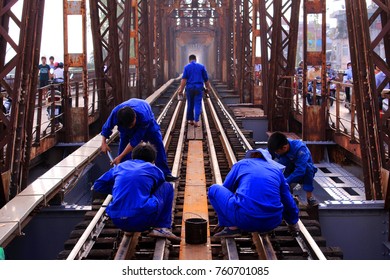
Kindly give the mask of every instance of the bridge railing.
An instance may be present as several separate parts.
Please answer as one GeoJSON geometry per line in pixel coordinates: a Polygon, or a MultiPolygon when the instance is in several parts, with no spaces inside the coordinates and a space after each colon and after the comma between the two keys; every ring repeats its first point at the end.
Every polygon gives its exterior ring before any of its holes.
{"type": "Polygon", "coordinates": [[[300,120],[304,113],[305,107],[303,106],[310,106],[314,104],[320,105],[322,102],[326,102],[327,117],[330,129],[334,130],[336,133],[345,135],[350,138],[354,142],[359,142],[359,133],[357,123],[355,98],[353,92],[353,85],[334,81],[329,82],[326,95],[321,93],[321,89],[316,89],[320,86],[313,83],[311,92],[304,93],[304,88],[302,82],[302,75],[297,75],[293,76],[285,77],[285,79],[292,79],[291,97],[292,95],[291,110],[295,117],[300,116],[300,120]],[[350,102],[346,101],[345,88],[349,88],[350,94],[350,102]],[[334,95],[331,90],[331,86],[334,90],[334,95]],[[316,91],[316,94],[311,93],[316,91]]]}

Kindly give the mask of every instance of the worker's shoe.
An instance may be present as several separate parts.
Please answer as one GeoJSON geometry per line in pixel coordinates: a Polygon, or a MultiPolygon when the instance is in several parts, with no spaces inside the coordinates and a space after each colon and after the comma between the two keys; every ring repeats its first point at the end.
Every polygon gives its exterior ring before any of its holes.
{"type": "Polygon", "coordinates": [[[172,182],[177,180],[180,178],[172,175],[173,174],[169,174],[165,176],[165,180],[168,182],[172,182]]]}
{"type": "Polygon", "coordinates": [[[181,241],[181,238],[175,235],[170,231],[166,228],[160,228],[158,229],[153,229],[148,235],[149,237],[166,238],[173,241],[181,241]]]}
{"type": "Polygon", "coordinates": [[[215,234],[214,233],[214,237],[221,238],[229,238],[240,237],[241,235],[241,230],[239,229],[233,229],[235,230],[230,229],[227,227],[226,226],[223,230],[215,234]]]}
{"type": "Polygon", "coordinates": [[[311,197],[307,199],[307,201],[308,205],[312,207],[317,206],[318,206],[319,203],[318,202],[314,197],[311,197]]]}

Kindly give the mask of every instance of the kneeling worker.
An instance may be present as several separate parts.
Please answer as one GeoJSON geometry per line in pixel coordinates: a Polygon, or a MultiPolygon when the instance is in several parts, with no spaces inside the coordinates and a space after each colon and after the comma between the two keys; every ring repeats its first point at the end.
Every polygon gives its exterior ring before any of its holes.
{"type": "Polygon", "coordinates": [[[172,206],[174,194],[174,190],[172,184],[165,181],[164,175],[160,169],[153,164],[156,157],[156,150],[150,143],[141,143],[134,148],[132,155],[133,160],[128,160],[115,166],[95,181],[94,190],[101,193],[112,194],[112,200],[106,209],[106,212],[118,228],[128,232],[139,232],[154,228],[148,235],[152,237],[161,237],[179,241],[180,237],[175,236],[170,230],[172,222],[172,206]]]}
{"type": "Polygon", "coordinates": [[[218,216],[219,226],[225,227],[222,231],[214,235],[216,237],[237,237],[241,235],[241,231],[254,232],[268,232],[279,226],[284,218],[289,226],[290,231],[298,231],[298,215],[299,211],[293,198],[282,172],[279,167],[275,164],[267,151],[263,149],[248,151],[245,158],[236,163],[226,177],[223,185],[214,184],[209,188],[208,197],[218,216]]]}
{"type": "Polygon", "coordinates": [[[268,144],[268,149],[271,154],[274,154],[279,163],[286,166],[284,173],[286,180],[289,185],[298,183],[302,185],[304,191],[306,192],[307,202],[309,206],[317,206],[318,204],[317,200],[313,197],[312,193],[314,189],[313,181],[317,169],[314,165],[310,151],[303,141],[288,139],[282,132],[275,132],[269,137],[268,144]]]}
{"type": "Polygon", "coordinates": [[[111,136],[113,127],[114,128],[117,124],[120,135],[120,141],[118,155],[113,161],[113,164],[118,164],[126,160],[131,159],[131,153],[134,147],[142,141],[149,142],[155,146],[157,150],[156,165],[158,167],[163,171],[166,181],[174,181],[179,178],[173,176],[168,166],[165,149],[163,143],[160,127],[156,121],[150,105],[145,101],[141,99],[132,98],[120,104],[114,108],[106,122],[103,126],[101,134],[102,138],[101,151],[105,153],[111,149],[109,147],[105,141],[111,136]]]}

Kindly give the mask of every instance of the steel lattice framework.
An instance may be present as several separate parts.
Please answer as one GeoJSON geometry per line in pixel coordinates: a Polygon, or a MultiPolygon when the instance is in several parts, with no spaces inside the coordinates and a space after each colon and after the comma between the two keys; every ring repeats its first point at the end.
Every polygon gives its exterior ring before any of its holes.
{"type": "Polygon", "coordinates": [[[263,79],[263,89],[267,97],[265,101],[267,114],[269,118],[269,127],[270,131],[288,131],[289,110],[287,108],[291,108],[292,90],[292,80],[286,77],[292,77],[295,72],[295,61],[296,57],[299,19],[300,0],[275,0],[273,1],[259,1],[258,12],[260,25],[262,58],[265,66],[269,64],[269,67],[263,67],[262,71],[263,79]]]}
{"type": "Polygon", "coordinates": [[[388,186],[383,184],[383,192],[382,189],[382,173],[381,169],[382,165],[388,169],[388,156],[383,152],[385,143],[390,143],[387,125],[388,125],[387,116],[383,121],[383,135],[380,134],[378,97],[382,89],[389,81],[388,76],[380,86],[376,90],[376,85],[373,64],[377,64],[386,75],[390,74],[389,65],[373,51],[380,41],[384,39],[386,58],[389,59],[390,51],[389,31],[390,24],[387,20],[389,13],[389,1],[372,1],[378,5],[378,10],[368,19],[367,7],[366,2],[361,0],[354,1],[346,0],[347,21],[350,32],[349,36],[352,67],[354,82],[354,90],[359,129],[359,133],[362,155],[362,163],[364,171],[364,179],[367,199],[382,199],[387,196],[386,203],[386,207],[390,207],[389,202],[390,195],[388,186]],[[382,31],[372,41],[370,37],[369,27],[379,15],[382,20],[382,31]]]}
{"type": "Polygon", "coordinates": [[[29,153],[32,143],[32,117],[37,81],[38,70],[37,66],[39,60],[44,7],[45,1],[41,0],[24,1],[21,18],[14,14],[11,9],[18,1],[12,1],[2,0],[0,3],[0,21],[1,25],[0,30],[0,47],[1,51],[0,58],[0,77],[1,85],[12,99],[13,106],[9,120],[0,109],[1,126],[0,147],[2,182],[10,182],[2,187],[0,199],[0,205],[22,190],[22,180],[27,176],[29,165],[29,153]],[[8,33],[10,20],[19,28],[19,41],[14,40],[8,33]],[[13,84],[9,85],[4,78],[15,69],[15,78],[13,84]],[[6,50],[7,44],[13,49],[14,54],[6,63],[6,50]]]}

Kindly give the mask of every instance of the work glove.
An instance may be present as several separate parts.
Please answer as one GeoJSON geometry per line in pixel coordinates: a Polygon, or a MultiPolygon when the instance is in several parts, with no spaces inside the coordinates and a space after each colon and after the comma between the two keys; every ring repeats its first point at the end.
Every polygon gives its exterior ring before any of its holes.
{"type": "Polygon", "coordinates": [[[296,223],[292,225],[288,225],[288,229],[289,233],[293,236],[297,236],[300,230],[299,231],[299,227],[298,223],[296,223]]]}

